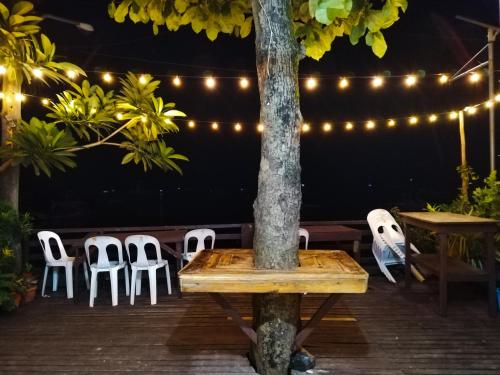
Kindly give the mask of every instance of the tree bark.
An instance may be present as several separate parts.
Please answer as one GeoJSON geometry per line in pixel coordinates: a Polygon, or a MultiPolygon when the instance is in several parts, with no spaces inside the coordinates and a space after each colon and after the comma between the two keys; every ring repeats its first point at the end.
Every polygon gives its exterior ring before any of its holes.
{"type": "MultiPolygon", "coordinates": [[[[302,120],[299,103],[298,76],[298,69],[301,51],[293,33],[291,0],[252,0],[252,5],[256,36],[256,62],[259,85],[261,111],[259,120],[263,125],[261,155],[257,198],[254,204],[255,230],[254,238],[255,266],[261,269],[286,269],[298,266],[298,234],[300,215],[301,194],[300,175],[300,131],[302,120]]],[[[286,294],[255,294],[254,299],[254,327],[257,333],[257,345],[252,347],[252,356],[256,369],[260,374],[271,375],[288,373],[292,347],[298,325],[300,306],[300,295],[286,294]]]]}
{"type": "MultiPolygon", "coordinates": [[[[21,92],[21,85],[16,78],[11,78],[17,76],[9,70],[13,68],[8,68],[3,79],[2,91],[4,95],[2,102],[2,109],[1,116],[2,120],[1,143],[1,147],[11,147],[11,138],[16,126],[21,120],[21,102],[15,99],[15,94],[21,92]]],[[[19,166],[11,166],[0,174],[0,199],[11,206],[17,211],[19,207],[19,166]]]]}

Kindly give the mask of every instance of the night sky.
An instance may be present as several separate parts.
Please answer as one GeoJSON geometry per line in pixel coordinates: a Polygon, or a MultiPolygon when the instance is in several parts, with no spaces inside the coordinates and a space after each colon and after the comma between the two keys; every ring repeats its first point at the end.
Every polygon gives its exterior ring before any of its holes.
{"type": "MultiPolygon", "coordinates": [[[[95,150],[78,155],[78,168],[65,173],[55,172],[52,178],[34,176],[30,169],[23,170],[21,182],[21,209],[31,211],[40,226],[142,225],[223,223],[252,221],[252,203],[255,198],[260,150],[260,136],[255,130],[259,112],[259,101],[255,78],[254,36],[243,39],[222,35],[212,44],[203,33],[196,35],[188,26],[175,33],[162,29],[157,37],[153,35],[150,24],[117,23],[107,17],[107,1],[36,1],[38,11],[93,24],[95,32],[86,34],[69,25],[47,20],[43,22],[43,28],[56,44],[60,59],[76,63],[88,72],[90,80],[103,85],[98,71],[150,73],[162,80],[160,95],[196,120],[221,122],[221,130],[215,135],[207,123],[200,123],[194,132],[179,123],[182,131],[168,138],[168,143],[192,161],[183,164],[184,176],[155,170],[145,174],[139,166],[120,166],[122,153],[117,150],[95,150]],[[238,90],[236,79],[222,78],[215,93],[204,90],[202,79],[185,78],[182,89],[174,88],[166,76],[176,74],[193,76],[238,77],[244,75],[253,79],[251,91],[245,92],[238,90]],[[241,134],[234,133],[231,124],[239,121],[246,126],[241,134]]],[[[409,8],[399,21],[384,33],[389,46],[386,56],[379,60],[362,41],[356,46],[351,46],[347,38],[337,39],[331,51],[319,62],[307,58],[301,62],[300,76],[321,75],[319,89],[311,93],[301,89],[301,107],[305,120],[313,125],[313,131],[302,136],[302,146],[303,220],[361,219],[373,208],[399,206],[404,209],[420,209],[428,202],[443,202],[453,199],[459,184],[455,169],[460,159],[458,124],[443,119],[433,126],[423,122],[414,128],[402,123],[395,129],[387,129],[381,122],[375,131],[366,132],[359,121],[450,110],[487,100],[487,80],[473,87],[464,79],[440,88],[430,74],[441,72],[454,72],[486,43],[486,31],[455,19],[457,14],[498,25],[498,2],[493,0],[453,1],[409,0],[409,8]],[[424,70],[428,76],[413,90],[404,89],[399,78],[388,79],[383,89],[374,92],[365,79],[352,79],[349,90],[341,93],[336,86],[338,75],[370,76],[388,71],[392,76],[419,71],[424,70]],[[352,132],[343,131],[341,121],[358,120],[358,127],[352,132]],[[323,134],[318,126],[325,121],[334,121],[332,134],[323,134]]],[[[489,172],[487,113],[483,110],[473,118],[466,118],[469,163],[482,178],[489,172]]],[[[43,117],[42,108],[33,101],[22,110],[25,119],[32,115],[43,117]]],[[[57,86],[48,90],[41,85],[30,87],[27,92],[37,96],[57,92],[57,86]]],[[[476,62],[485,61],[487,55],[481,55],[476,62]]]]}

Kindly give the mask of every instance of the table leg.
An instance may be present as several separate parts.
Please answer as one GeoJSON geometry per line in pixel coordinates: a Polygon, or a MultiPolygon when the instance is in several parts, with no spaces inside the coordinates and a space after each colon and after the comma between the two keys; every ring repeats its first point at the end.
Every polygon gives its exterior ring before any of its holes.
{"type": "Polygon", "coordinates": [[[405,288],[410,288],[412,282],[411,265],[411,256],[410,243],[409,226],[405,221],[404,225],[405,247],[405,255],[406,253],[405,260],[405,288]]]}
{"type": "Polygon", "coordinates": [[[487,253],[487,261],[488,283],[489,307],[489,313],[490,317],[495,318],[498,314],[496,299],[496,280],[495,257],[494,234],[490,232],[486,233],[487,253]]]}
{"type": "Polygon", "coordinates": [[[353,255],[356,262],[359,263],[360,261],[359,240],[355,240],[353,243],[353,255]]]}
{"type": "Polygon", "coordinates": [[[448,248],[447,239],[447,235],[443,233],[439,233],[439,251],[440,263],[439,286],[439,312],[441,316],[446,316],[447,312],[447,282],[448,284],[447,275],[448,248]]]}

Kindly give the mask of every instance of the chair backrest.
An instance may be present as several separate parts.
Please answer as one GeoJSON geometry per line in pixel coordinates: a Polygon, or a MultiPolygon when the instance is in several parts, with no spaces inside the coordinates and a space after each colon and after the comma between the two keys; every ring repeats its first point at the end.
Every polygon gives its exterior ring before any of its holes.
{"type": "Polygon", "coordinates": [[[95,246],[98,252],[97,267],[102,268],[106,268],[110,267],[110,263],[108,253],[108,247],[112,245],[116,246],[118,250],[118,259],[120,263],[123,262],[122,244],[120,240],[114,237],[108,236],[95,236],[87,239],[84,244],[87,260],[90,265],[90,255],[89,251],[91,246],[95,246]]]}
{"type": "Polygon", "coordinates": [[[53,262],[57,260],[64,260],[68,258],[67,254],[60,238],[56,233],[49,231],[39,231],[37,235],[43,251],[46,262],[53,262]],[[50,243],[51,239],[55,240],[57,244],[61,257],[60,259],[55,259],[53,253],[50,243]]]}
{"type": "Polygon", "coordinates": [[[189,240],[193,238],[197,240],[195,252],[205,249],[205,240],[207,237],[211,238],[211,249],[214,249],[215,233],[212,229],[195,229],[187,232],[184,238],[184,253],[187,254],[188,250],[189,240]]]}
{"type": "Polygon", "coordinates": [[[382,247],[384,246],[384,241],[382,240],[382,236],[386,237],[387,235],[395,244],[404,244],[405,239],[401,228],[390,213],[384,209],[376,209],[369,212],[367,216],[367,220],[375,241],[382,247]]]}
{"type": "Polygon", "coordinates": [[[301,237],[304,237],[305,241],[305,249],[308,249],[309,233],[307,229],[303,228],[299,228],[299,243],[301,237]]]}
{"type": "Polygon", "coordinates": [[[158,239],[152,236],[148,235],[132,235],[127,237],[126,237],[124,241],[127,253],[130,263],[132,263],[132,259],[130,253],[130,245],[135,245],[137,249],[137,257],[136,262],[138,266],[148,266],[148,260],[145,248],[146,244],[153,244],[155,248],[156,252],[156,260],[158,261],[162,260],[160,245],[158,239]]]}

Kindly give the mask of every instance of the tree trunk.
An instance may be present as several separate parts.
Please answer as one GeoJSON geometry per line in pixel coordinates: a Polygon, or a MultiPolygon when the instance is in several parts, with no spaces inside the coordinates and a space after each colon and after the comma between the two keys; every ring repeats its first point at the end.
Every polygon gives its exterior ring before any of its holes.
{"type": "MultiPolygon", "coordinates": [[[[254,204],[255,230],[254,243],[256,268],[265,269],[284,269],[296,267],[298,263],[298,234],[300,215],[301,194],[300,177],[300,129],[302,122],[299,103],[298,70],[301,50],[293,34],[292,23],[292,10],[290,0],[252,0],[256,38],[256,61],[259,85],[261,111],[260,120],[263,125],[261,155],[257,198],[254,204]]],[[[254,299],[254,324],[257,334],[257,345],[252,348],[252,356],[258,373],[267,375],[287,374],[289,366],[293,341],[296,333],[300,308],[300,295],[286,294],[255,294],[254,299]]]]}
{"type": "MultiPolygon", "coordinates": [[[[4,98],[2,101],[2,110],[1,114],[2,120],[1,143],[1,147],[10,147],[11,137],[17,125],[21,120],[21,102],[15,98],[15,94],[21,92],[21,85],[10,70],[9,67],[3,78],[3,89],[4,98]]],[[[8,204],[18,211],[19,191],[19,166],[12,166],[0,174],[0,200],[8,204]]]]}

